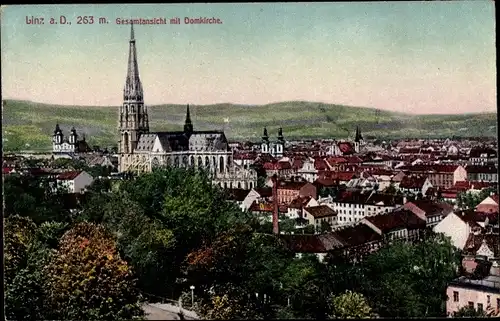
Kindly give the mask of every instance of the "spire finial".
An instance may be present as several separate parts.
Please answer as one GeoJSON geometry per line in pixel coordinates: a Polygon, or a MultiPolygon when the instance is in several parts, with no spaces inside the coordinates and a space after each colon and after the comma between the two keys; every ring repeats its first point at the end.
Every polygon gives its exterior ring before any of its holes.
{"type": "Polygon", "coordinates": [[[130,41],[135,41],[134,33],[133,22],[131,24],[131,32],[130,41]]]}
{"type": "Polygon", "coordinates": [[[193,133],[193,127],[192,122],[190,116],[190,112],[189,105],[188,103],[186,113],[186,117],[185,121],[184,128],[185,133],[189,135],[193,133]]]}

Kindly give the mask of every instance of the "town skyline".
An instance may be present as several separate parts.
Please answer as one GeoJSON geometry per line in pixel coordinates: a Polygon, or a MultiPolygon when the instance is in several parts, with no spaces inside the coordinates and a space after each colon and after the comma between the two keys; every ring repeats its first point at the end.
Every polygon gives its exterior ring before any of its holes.
{"type": "Polygon", "coordinates": [[[494,6],[489,2],[463,2],[454,3],[416,2],[392,3],[352,3],[209,5],[122,5],[20,6],[4,8],[2,23],[3,98],[62,105],[119,106],[122,102],[131,25],[117,25],[114,19],[131,17],[146,18],[198,17],[203,16],[219,18],[224,23],[217,25],[135,25],[139,70],[147,105],[172,104],[208,105],[222,103],[245,105],[261,105],[283,101],[307,101],[365,107],[414,114],[453,114],[496,111],[494,6]],[[109,25],[26,25],[27,16],[65,16],[70,20],[84,12],[95,17],[107,17],[109,25]]]}

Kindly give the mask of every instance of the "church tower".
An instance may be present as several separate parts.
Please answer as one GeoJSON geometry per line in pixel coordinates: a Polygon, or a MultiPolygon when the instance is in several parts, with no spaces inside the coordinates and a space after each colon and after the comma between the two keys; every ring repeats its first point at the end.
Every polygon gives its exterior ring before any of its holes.
{"type": "Polygon", "coordinates": [[[189,104],[187,106],[186,117],[184,126],[184,130],[185,134],[188,138],[192,135],[193,131],[193,125],[190,117],[190,113],[189,104]]]}
{"type": "Polygon", "coordinates": [[[278,140],[276,144],[276,157],[283,157],[285,141],[283,136],[283,132],[281,126],[278,131],[278,140]]]}
{"type": "Polygon", "coordinates": [[[358,153],[359,153],[360,149],[360,146],[363,142],[363,138],[359,129],[359,125],[358,127],[357,125],[356,130],[354,143],[355,147],[355,152],[358,153]]]}
{"type": "MultiPolygon", "coordinates": [[[[144,105],[143,94],[143,90],[139,75],[133,25],[132,23],[131,28],[131,34],[129,44],[129,50],[128,67],[124,91],[124,100],[123,104],[120,108],[119,117],[119,129],[120,133],[119,152],[123,161],[126,154],[132,154],[137,145],[140,135],[149,132],[149,123],[147,111],[144,105]]],[[[122,168],[124,171],[126,168],[122,168]]]]}
{"type": "Polygon", "coordinates": [[[265,154],[270,152],[269,149],[270,146],[268,132],[266,127],[265,126],[264,131],[262,138],[261,149],[261,153],[265,154]]]}

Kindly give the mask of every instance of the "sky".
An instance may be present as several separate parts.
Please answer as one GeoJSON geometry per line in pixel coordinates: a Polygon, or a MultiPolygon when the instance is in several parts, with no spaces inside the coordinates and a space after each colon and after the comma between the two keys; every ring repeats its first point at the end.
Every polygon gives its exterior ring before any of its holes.
{"type": "Polygon", "coordinates": [[[23,99],[37,102],[70,105],[116,106],[122,103],[128,56],[130,25],[116,24],[116,18],[166,18],[168,25],[134,25],[139,67],[146,104],[201,104],[232,103],[249,105],[298,100],[369,107],[415,114],[452,114],[474,112],[496,112],[496,66],[494,5],[492,0],[462,1],[377,2],[216,4],[56,5],[7,6],[2,8],[1,31],[2,95],[6,99],[23,99]],[[220,18],[223,24],[168,24],[173,17],[186,18],[211,17],[220,18]],[[77,24],[77,16],[94,16],[94,24],[77,24]],[[27,17],[44,17],[44,25],[26,24],[27,17]],[[51,16],[58,21],[62,14],[71,24],[49,24],[51,16]],[[98,24],[99,17],[107,18],[108,24],[98,24]]]}

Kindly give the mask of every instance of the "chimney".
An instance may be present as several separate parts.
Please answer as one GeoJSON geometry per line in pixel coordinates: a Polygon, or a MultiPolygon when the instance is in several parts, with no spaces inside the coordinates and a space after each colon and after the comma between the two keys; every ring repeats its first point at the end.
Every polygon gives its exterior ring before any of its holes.
{"type": "Polygon", "coordinates": [[[273,188],[272,187],[273,202],[273,214],[272,218],[273,226],[273,233],[275,234],[279,234],[279,212],[278,191],[277,193],[278,185],[278,179],[276,174],[272,176],[273,188]]]}

